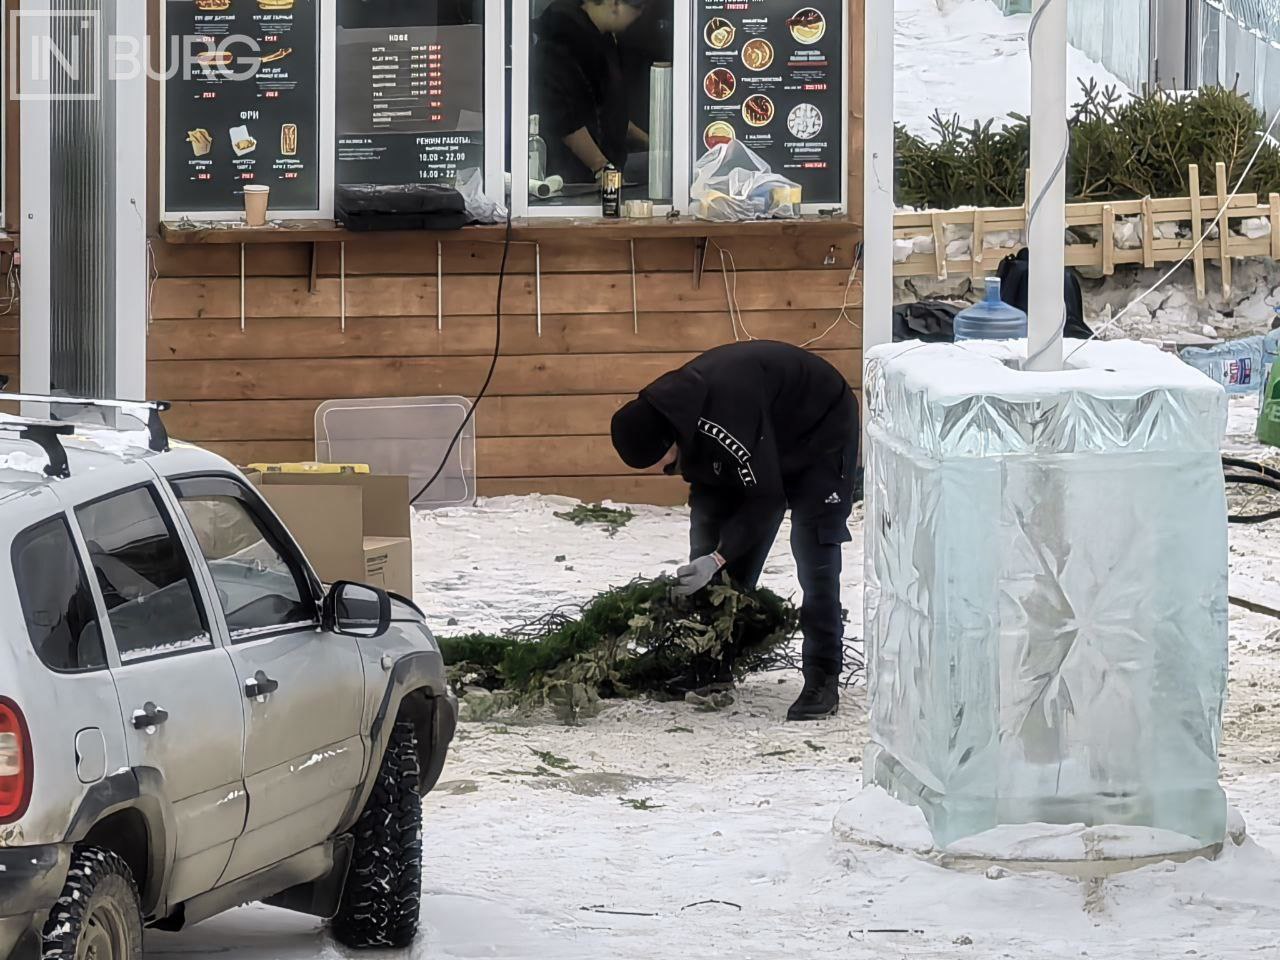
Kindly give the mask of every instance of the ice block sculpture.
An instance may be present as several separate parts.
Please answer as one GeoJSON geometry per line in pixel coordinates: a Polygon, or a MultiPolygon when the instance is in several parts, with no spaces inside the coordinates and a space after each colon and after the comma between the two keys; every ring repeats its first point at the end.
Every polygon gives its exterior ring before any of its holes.
{"type": "Polygon", "coordinates": [[[1075,353],[1062,373],[1028,373],[1015,368],[1026,342],[888,346],[869,353],[865,596],[871,724],[865,779],[922,808],[940,847],[1006,823],[1119,824],[1164,828],[1212,844],[1224,840],[1227,804],[1218,780],[1218,754],[1227,675],[1227,536],[1225,491],[1219,454],[1228,415],[1223,390],[1170,354],[1133,342],[1091,343],[1075,353]]]}

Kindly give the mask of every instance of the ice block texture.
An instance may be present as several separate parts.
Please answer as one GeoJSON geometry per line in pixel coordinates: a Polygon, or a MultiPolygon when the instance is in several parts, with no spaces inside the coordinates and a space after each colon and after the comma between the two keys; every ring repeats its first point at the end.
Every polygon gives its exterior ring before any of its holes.
{"type": "Polygon", "coordinates": [[[1001,825],[1027,822],[1140,825],[1175,831],[1208,844],[1223,840],[1227,814],[1217,760],[1227,676],[1227,546],[1225,493],[1219,454],[1228,415],[1223,389],[1169,354],[1132,342],[1094,343],[1076,353],[1062,373],[1025,373],[1011,367],[1024,344],[894,345],[869,352],[865,602],[871,713],[866,779],[923,808],[939,847],[1001,825]]]}

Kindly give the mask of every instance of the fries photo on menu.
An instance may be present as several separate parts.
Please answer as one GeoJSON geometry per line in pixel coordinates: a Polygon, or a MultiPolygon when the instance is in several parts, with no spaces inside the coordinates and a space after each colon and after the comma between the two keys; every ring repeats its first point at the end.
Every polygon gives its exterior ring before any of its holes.
{"type": "Polygon", "coordinates": [[[291,157],[296,156],[298,151],[298,125],[291,123],[286,123],[281,126],[280,151],[282,156],[291,157]]]}

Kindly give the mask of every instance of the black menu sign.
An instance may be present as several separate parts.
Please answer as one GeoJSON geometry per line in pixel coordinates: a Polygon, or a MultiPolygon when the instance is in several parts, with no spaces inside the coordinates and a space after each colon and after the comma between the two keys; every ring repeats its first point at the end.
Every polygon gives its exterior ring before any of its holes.
{"type": "Polygon", "coordinates": [[[319,0],[166,0],[168,77],[166,81],[165,140],[165,206],[168,213],[242,211],[244,187],[250,183],[270,186],[269,207],[274,211],[307,211],[319,208],[319,0]]]}
{"type": "Polygon", "coordinates": [[[478,23],[440,23],[440,18],[413,4],[370,5],[357,0],[342,0],[339,6],[337,44],[337,137],[336,182],[392,185],[455,180],[464,170],[484,168],[484,26],[478,23]]]}
{"type": "Polygon", "coordinates": [[[736,139],[767,161],[773,171],[801,185],[804,204],[837,204],[841,202],[846,127],[843,105],[844,0],[698,0],[696,76],[698,84],[693,135],[696,156],[721,143],[736,139]]]}

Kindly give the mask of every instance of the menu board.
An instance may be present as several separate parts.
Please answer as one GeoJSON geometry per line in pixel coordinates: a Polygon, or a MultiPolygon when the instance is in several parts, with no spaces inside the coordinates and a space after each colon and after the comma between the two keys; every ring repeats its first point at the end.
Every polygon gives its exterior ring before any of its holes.
{"type": "Polygon", "coordinates": [[[772,170],[801,185],[805,204],[838,204],[842,202],[846,121],[843,100],[844,0],[735,0],[699,0],[695,29],[697,93],[693,137],[695,155],[735,138],[767,161],[772,170]]]}
{"type": "Polygon", "coordinates": [[[339,7],[337,43],[337,184],[369,183],[391,185],[454,180],[465,170],[485,168],[484,115],[484,26],[477,23],[443,23],[416,4],[389,4],[373,8],[356,0],[343,0],[339,7]]]}
{"type": "Polygon", "coordinates": [[[165,0],[166,34],[169,63],[164,124],[165,150],[165,205],[167,213],[231,212],[243,209],[243,188],[250,183],[271,186],[269,205],[273,211],[311,211],[319,208],[319,0],[165,0]]]}

